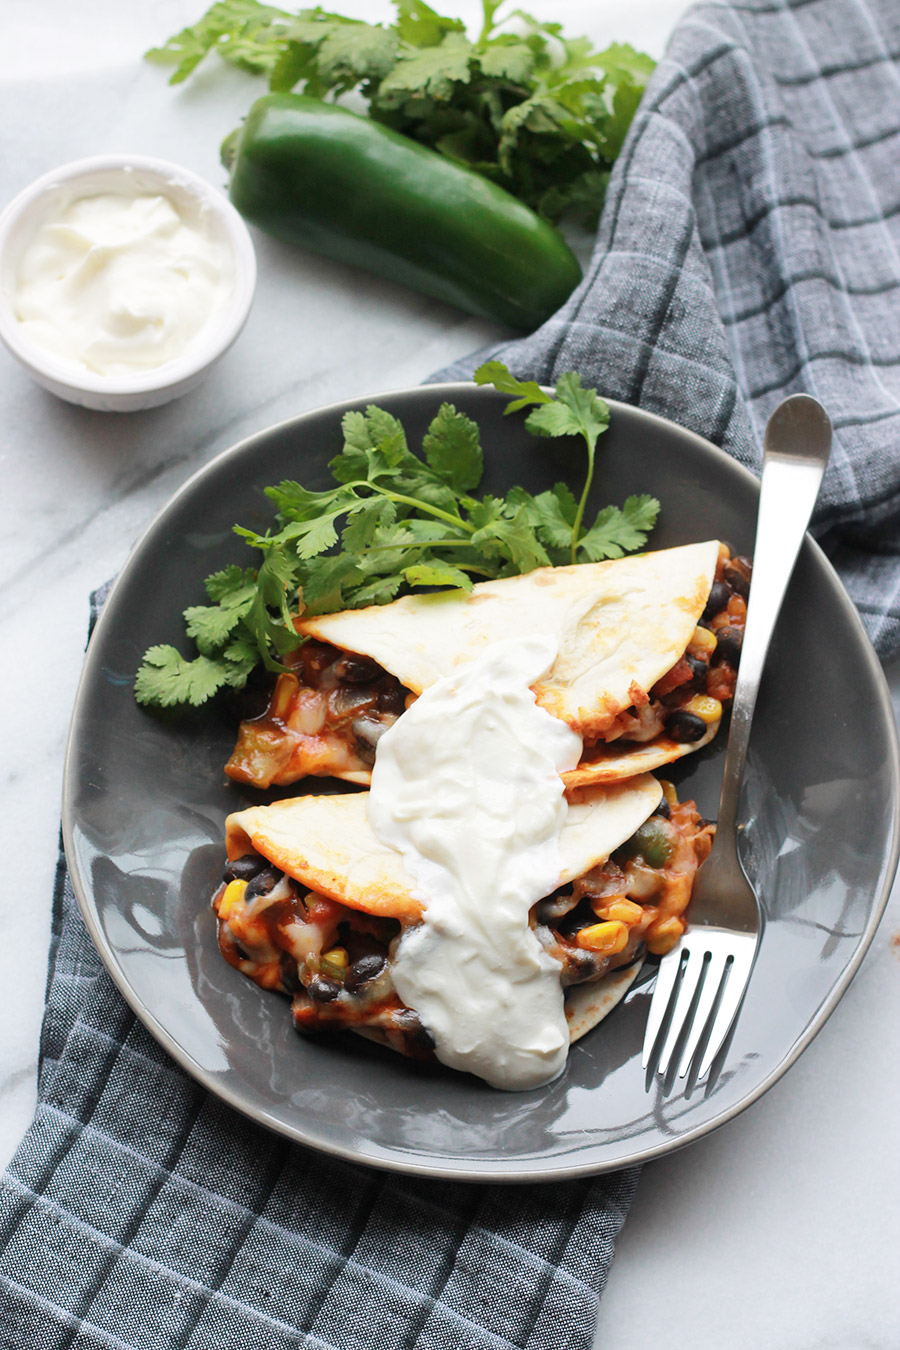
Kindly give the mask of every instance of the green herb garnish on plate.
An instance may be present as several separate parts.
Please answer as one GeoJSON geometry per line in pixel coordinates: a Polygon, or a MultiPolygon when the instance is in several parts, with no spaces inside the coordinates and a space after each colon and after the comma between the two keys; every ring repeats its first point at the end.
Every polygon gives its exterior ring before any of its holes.
{"type": "Polygon", "coordinates": [[[544,437],[582,436],[587,450],[587,472],[578,499],[564,482],[534,496],[516,485],[503,496],[473,495],[482,480],[483,460],[478,424],[448,403],[442,403],[417,452],[411,449],[400,421],[375,405],[345,414],[342,424],[345,445],[330,465],[336,486],[316,493],[291,480],[265,489],[276,508],[275,528],[262,535],[238,525],[234,531],[263,557],[257,568],[232,565],[206,579],[208,603],[184,610],[186,631],[199,655],[188,660],[173,645],[155,645],[147,651],[134,683],[139,703],[158,706],[199,705],[223,688],[241,689],[258,663],[277,673],[288,655],[302,643],[292,624],[297,613],[317,614],[387,602],[415,588],[452,587],[470,591],[475,581],[524,573],[543,566],[616,558],[643,546],[660,509],[651,495],[630,496],[621,508],[607,505],[587,527],[583,517],[594,473],[595,444],[609,423],[609,408],[594,390],[584,388],[577,373],[563,374],[551,394],[533,382],[518,382],[500,361],[482,365],[474,378],[512,396],[507,413],[535,405],[524,423],[530,432],[544,437]]]}

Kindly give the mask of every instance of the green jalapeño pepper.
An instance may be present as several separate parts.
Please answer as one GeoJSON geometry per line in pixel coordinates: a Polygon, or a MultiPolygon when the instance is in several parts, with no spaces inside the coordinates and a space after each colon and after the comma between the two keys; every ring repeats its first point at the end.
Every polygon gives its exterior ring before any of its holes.
{"type": "Polygon", "coordinates": [[[269,233],[342,262],[355,264],[473,313],[521,329],[535,328],[561,306],[582,277],[578,262],[559,232],[511,195],[483,177],[371,119],[308,96],[287,93],[263,96],[253,105],[243,126],[223,142],[222,160],[231,171],[230,200],[245,217],[269,233]]]}

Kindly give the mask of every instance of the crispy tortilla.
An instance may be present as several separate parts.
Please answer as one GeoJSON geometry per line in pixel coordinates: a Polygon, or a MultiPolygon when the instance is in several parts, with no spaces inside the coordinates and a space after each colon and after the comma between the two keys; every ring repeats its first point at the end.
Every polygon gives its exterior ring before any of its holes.
{"type": "Polygon", "coordinates": [[[569,1027],[570,1043],[574,1044],[603,1020],[624,997],[642,968],[643,958],[628,966],[622,967],[610,971],[598,981],[573,986],[566,990],[565,1011],[569,1027]]]}
{"type": "MultiPolygon", "coordinates": [[[[472,660],[493,641],[532,634],[553,635],[559,648],[554,665],[534,688],[538,704],[567,723],[589,743],[602,737],[626,709],[646,703],[652,686],[675,665],[687,647],[709,596],[720,548],[715,540],[601,563],[538,569],[524,575],[476,584],[470,594],[458,591],[413,595],[388,604],[304,619],[296,625],[301,633],[374,660],[415,694],[472,660]]],[[[714,726],[702,741],[682,744],[662,735],[649,742],[616,742],[585,759],[567,780],[572,786],[615,781],[661,766],[703,745],[716,733],[714,726]]]]}
{"type": "MultiPolygon", "coordinates": [[[[408,924],[419,921],[423,909],[400,853],[378,840],[368,821],[368,792],[299,797],[252,808],[228,816],[226,823],[226,846],[229,859],[240,857],[252,848],[303,885],[355,909],[408,924]]],[[[561,871],[558,886],[575,879],[609,857],[654,811],[663,793],[657,780],[649,774],[631,778],[624,783],[578,789],[569,795],[569,812],[560,837],[561,871]]]]}
{"type": "Polygon", "coordinates": [[[633,775],[652,771],[676,760],[686,754],[699,750],[710,742],[718,731],[720,720],[709,725],[703,737],[693,742],[677,742],[664,734],[647,743],[629,743],[617,740],[607,745],[601,743],[586,750],[582,759],[574,770],[565,772],[562,776],[567,789],[620,782],[633,775]]]}

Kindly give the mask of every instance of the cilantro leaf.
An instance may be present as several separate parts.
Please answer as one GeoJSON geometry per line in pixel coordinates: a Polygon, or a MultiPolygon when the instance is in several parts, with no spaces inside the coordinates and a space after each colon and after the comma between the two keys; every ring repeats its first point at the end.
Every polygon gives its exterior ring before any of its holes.
{"type": "Polygon", "coordinates": [[[221,646],[237,626],[243,614],[248,613],[254,600],[252,590],[242,605],[226,608],[220,605],[210,606],[193,606],[184,611],[186,633],[195,641],[200,652],[208,656],[221,646]]]}
{"type": "Polygon", "coordinates": [[[509,403],[504,411],[506,416],[531,404],[546,404],[551,402],[553,396],[545,392],[535,381],[519,381],[499,359],[481,364],[475,371],[473,377],[475,383],[480,386],[491,384],[500,392],[514,394],[518,396],[509,403]]]}
{"type": "Polygon", "coordinates": [[[423,442],[423,447],[428,464],[455,492],[464,492],[476,487],[482,478],[483,464],[478,425],[450,404],[444,402],[430,425],[423,442]]]}
{"type": "Polygon", "coordinates": [[[483,551],[487,557],[500,556],[510,560],[516,572],[524,573],[549,564],[549,557],[537,538],[533,527],[528,520],[527,508],[523,504],[515,512],[512,519],[501,517],[482,527],[472,536],[472,543],[483,551]]]}
{"type": "Polygon", "coordinates": [[[627,498],[622,509],[610,505],[600,511],[592,527],[579,540],[578,547],[590,561],[621,557],[624,553],[641,548],[646,542],[648,534],[656,521],[660,507],[658,500],[646,494],[627,498]]]}
{"type": "Polygon", "coordinates": [[[472,73],[470,63],[472,45],[462,32],[451,31],[446,33],[439,44],[402,53],[391,71],[381,82],[379,89],[379,100],[406,99],[413,95],[446,101],[453,95],[455,85],[468,85],[472,73]]]}
{"type": "Polygon", "coordinates": [[[237,565],[231,564],[226,568],[209,576],[204,583],[208,597],[215,603],[229,602],[240,596],[246,586],[250,586],[255,580],[256,573],[251,571],[246,572],[237,565]]]}
{"type": "MultiPolygon", "coordinates": [[[[534,528],[539,538],[548,546],[555,549],[570,549],[572,542],[572,529],[577,505],[571,495],[572,515],[564,514],[563,504],[555,490],[547,490],[533,497],[521,490],[514,489],[508,496],[508,500],[518,501],[525,506],[527,520],[534,528]]],[[[567,510],[569,504],[567,500],[565,504],[567,510]]]]}
{"type": "Polygon", "coordinates": [[[428,47],[437,46],[447,32],[465,32],[465,25],[461,19],[444,18],[438,14],[422,0],[394,0],[398,11],[395,28],[402,41],[417,47],[428,47]]]}
{"type": "Polygon", "coordinates": [[[392,576],[380,577],[353,590],[350,605],[355,607],[373,604],[382,604],[387,603],[394,599],[403,584],[404,578],[402,574],[392,576]]]}
{"type": "Polygon", "coordinates": [[[302,586],[302,596],[305,612],[315,615],[339,610],[344,606],[344,589],[363,577],[354,555],[341,553],[334,556],[318,560],[314,569],[310,569],[302,586]]]}
{"type": "Polygon", "coordinates": [[[134,692],[136,700],[142,704],[169,707],[182,703],[198,706],[229,682],[227,664],[201,655],[188,661],[171,645],[157,645],[148,649],[135,678],[134,692]]]}
{"type": "Polygon", "coordinates": [[[416,564],[404,569],[404,577],[407,583],[412,586],[449,586],[471,591],[474,584],[467,573],[449,564],[416,564]]]}
{"type": "Polygon", "coordinates": [[[171,38],[161,48],[153,48],[145,54],[147,59],[158,64],[173,64],[177,67],[170,78],[170,84],[182,83],[213,48],[225,60],[255,74],[269,74],[277,62],[288,23],[292,17],[289,13],[253,0],[218,0],[196,24],[185,28],[171,38]]]}
{"type": "Polygon", "coordinates": [[[361,553],[372,543],[379,527],[391,525],[396,517],[396,507],[389,499],[376,497],[359,502],[350,516],[341,536],[342,548],[351,553],[361,553]]]}
{"type": "MultiPolygon", "coordinates": [[[[565,372],[557,381],[553,395],[548,395],[535,384],[531,390],[527,384],[516,380],[501,362],[493,361],[481,366],[475,373],[476,382],[491,384],[503,392],[518,395],[507,407],[506,412],[537,402],[538,406],[526,417],[525,428],[535,435],[554,438],[569,435],[581,435],[587,448],[587,473],[580,498],[571,516],[571,494],[560,484],[541,502],[520,496],[521,508],[532,529],[552,548],[557,548],[569,526],[569,561],[575,563],[582,538],[582,521],[593,479],[596,442],[609,425],[609,408],[595,390],[583,387],[578,372],[565,372]]],[[[605,547],[605,536],[601,529],[588,547],[598,549],[605,547]]],[[[610,528],[614,529],[611,546],[615,548],[615,530],[610,516],[610,528]]]]}
{"type": "Polygon", "coordinates": [[[556,385],[556,399],[531,413],[526,421],[527,430],[546,436],[581,435],[594,440],[607,429],[609,422],[609,408],[594,390],[582,388],[580,375],[572,371],[561,376],[556,385]]]}
{"type": "Polygon", "coordinates": [[[528,81],[535,64],[535,53],[532,46],[512,35],[502,35],[485,46],[478,54],[478,61],[482,74],[487,77],[524,85],[528,81]]]}

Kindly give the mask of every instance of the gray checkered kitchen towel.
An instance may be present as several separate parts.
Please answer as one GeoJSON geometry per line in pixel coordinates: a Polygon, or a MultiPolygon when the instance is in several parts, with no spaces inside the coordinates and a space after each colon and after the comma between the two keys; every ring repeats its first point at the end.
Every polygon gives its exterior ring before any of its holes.
{"type": "MultiPolygon", "coordinates": [[[[162,1051],[120,996],[83,926],[61,851],[53,900],[51,951],[36,1118],[0,1183],[0,1350],[431,1350],[586,1350],[593,1336],[598,1294],[608,1276],[615,1241],[634,1193],[638,1168],[603,1178],[532,1187],[502,1187],[401,1178],[320,1156],[259,1128],[198,1086],[162,1051]]],[[[91,628],[109,588],[92,597],[91,628]]]]}
{"type": "MultiPolygon", "coordinates": [[[[721,445],[750,468],[758,468],[765,420],[782,397],[802,391],[820,399],[836,430],[832,460],[813,526],[840,573],[882,657],[900,651],[900,0],[750,0],[697,5],[681,22],[649,87],[613,174],[591,268],[571,300],[533,336],[494,349],[516,374],[548,382],[572,368],[603,393],[671,418],[721,445]]],[[[486,352],[444,371],[441,378],[465,378],[486,352]]]]}
{"type": "MultiPolygon", "coordinates": [[[[54,904],[53,941],[37,1115],[0,1186],[0,1349],[5,1350],[270,1350],[583,1349],[590,1344],[595,1305],[635,1183],[634,1173],[539,1188],[496,1188],[397,1179],[311,1154],[249,1124],[186,1078],[147,1034],[113,988],[81,924],[61,858],[54,904]]],[[[794,4],[706,4],[686,16],[654,78],[613,177],[594,261],[580,292],[537,335],[501,349],[518,374],[546,379],[574,367],[609,394],[673,416],[753,465],[765,416],[782,394],[804,388],[822,398],[835,422],[838,445],[818,523],[882,652],[898,647],[900,433],[900,3],[896,0],[799,0],[794,4]]]]}

